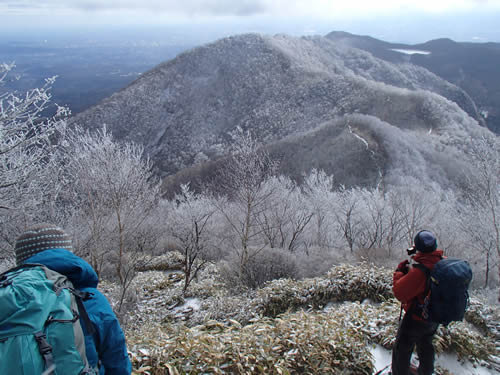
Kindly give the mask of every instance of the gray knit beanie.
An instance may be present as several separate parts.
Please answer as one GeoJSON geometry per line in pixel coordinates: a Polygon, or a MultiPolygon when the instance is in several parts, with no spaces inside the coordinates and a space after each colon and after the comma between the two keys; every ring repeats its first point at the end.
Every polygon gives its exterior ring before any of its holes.
{"type": "Polygon", "coordinates": [[[50,249],[63,248],[72,252],[72,242],[70,236],[61,229],[55,225],[45,223],[41,223],[28,229],[17,238],[15,247],[16,259],[16,264],[19,265],[23,263],[28,258],[42,251],[50,249]]]}

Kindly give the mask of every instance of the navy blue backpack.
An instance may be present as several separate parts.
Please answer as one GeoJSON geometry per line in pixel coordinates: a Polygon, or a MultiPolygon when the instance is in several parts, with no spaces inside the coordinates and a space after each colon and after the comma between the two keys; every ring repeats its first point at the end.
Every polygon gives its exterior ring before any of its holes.
{"type": "Polygon", "coordinates": [[[421,264],[414,264],[414,266],[420,269],[426,274],[427,280],[427,285],[423,304],[416,307],[420,311],[423,318],[429,321],[446,325],[453,321],[459,321],[463,320],[468,304],[469,297],[468,288],[473,276],[471,268],[468,262],[464,260],[452,258],[444,258],[434,265],[432,270],[421,264]]]}

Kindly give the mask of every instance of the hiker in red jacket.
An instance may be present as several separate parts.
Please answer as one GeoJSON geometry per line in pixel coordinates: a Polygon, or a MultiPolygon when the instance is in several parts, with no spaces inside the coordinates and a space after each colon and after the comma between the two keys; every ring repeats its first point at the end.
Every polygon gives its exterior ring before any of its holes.
{"type": "MultiPolygon", "coordinates": [[[[415,345],[419,360],[418,375],[432,375],[434,368],[434,348],[432,343],[433,337],[439,324],[424,320],[419,304],[423,304],[427,286],[427,276],[422,270],[412,266],[409,261],[405,260],[400,263],[393,275],[393,291],[395,296],[402,304],[405,314],[398,331],[392,354],[392,375],[405,375],[410,374],[410,363],[413,350],[415,345]]],[[[437,242],[433,233],[424,229],[415,235],[414,246],[408,252],[413,262],[419,263],[431,269],[443,256],[443,250],[437,250],[437,242]]]]}

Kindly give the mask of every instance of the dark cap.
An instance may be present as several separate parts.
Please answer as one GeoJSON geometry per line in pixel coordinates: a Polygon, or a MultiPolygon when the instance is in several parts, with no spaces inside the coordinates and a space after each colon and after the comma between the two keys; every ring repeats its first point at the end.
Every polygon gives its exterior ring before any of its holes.
{"type": "Polygon", "coordinates": [[[414,240],[415,247],[418,251],[426,253],[435,251],[437,248],[437,241],[433,233],[429,231],[425,230],[421,230],[423,231],[418,232],[414,240]]]}

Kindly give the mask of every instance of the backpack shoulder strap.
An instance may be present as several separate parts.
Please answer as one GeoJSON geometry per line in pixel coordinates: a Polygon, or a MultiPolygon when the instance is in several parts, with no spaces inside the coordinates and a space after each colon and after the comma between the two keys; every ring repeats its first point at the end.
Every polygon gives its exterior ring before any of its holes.
{"type": "Polygon", "coordinates": [[[85,327],[89,335],[95,335],[96,330],[89,316],[83,303],[83,301],[90,299],[93,295],[93,293],[87,292],[83,292],[72,287],[71,291],[75,296],[76,301],[81,319],[84,321],[85,327]]]}
{"type": "MultiPolygon", "coordinates": [[[[424,294],[426,296],[428,296],[430,292],[432,280],[434,280],[431,275],[431,271],[432,270],[420,263],[416,263],[412,265],[414,266],[414,267],[421,270],[425,274],[426,278],[426,288],[424,294]]],[[[442,257],[441,256],[441,260],[446,258],[442,257]]]]}
{"type": "Polygon", "coordinates": [[[414,267],[421,270],[424,273],[426,277],[426,288],[424,294],[425,295],[427,295],[429,292],[431,285],[431,270],[427,267],[422,264],[418,263],[416,263],[412,265],[414,267]]]}
{"type": "Polygon", "coordinates": [[[414,267],[421,270],[427,276],[425,277],[430,277],[431,270],[427,267],[422,264],[418,263],[414,263],[413,266],[414,267]]]}
{"type": "Polygon", "coordinates": [[[423,272],[426,278],[426,284],[425,289],[423,293],[424,302],[422,303],[419,302],[418,298],[416,298],[415,303],[412,304],[411,309],[412,311],[426,320],[428,319],[428,307],[431,288],[431,270],[427,267],[422,264],[418,263],[414,263],[413,266],[423,272]]]}

